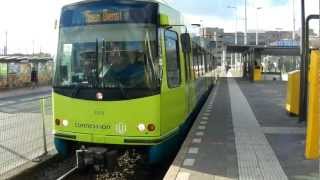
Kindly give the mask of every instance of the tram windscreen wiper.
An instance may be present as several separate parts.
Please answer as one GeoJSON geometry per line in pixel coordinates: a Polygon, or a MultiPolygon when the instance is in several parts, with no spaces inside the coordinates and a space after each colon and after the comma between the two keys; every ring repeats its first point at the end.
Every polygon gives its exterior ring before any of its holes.
{"type": "Polygon", "coordinates": [[[72,96],[73,97],[77,97],[77,96],[82,88],[86,87],[88,86],[83,86],[83,84],[88,84],[86,83],[80,82],[82,83],[79,83],[76,85],[75,86],[73,89],[71,97],[72,96]]]}
{"type": "Polygon", "coordinates": [[[99,69],[99,49],[98,38],[96,38],[96,53],[95,51],[96,57],[96,64],[94,65],[96,65],[95,69],[96,67],[95,76],[95,84],[93,84],[93,87],[98,87],[99,85],[100,80],[99,79],[99,72],[100,74],[99,69]]]}
{"type": "Polygon", "coordinates": [[[113,78],[117,83],[118,86],[117,86],[119,89],[121,93],[124,98],[128,99],[127,91],[126,91],[121,82],[120,79],[116,78],[113,77],[113,78]]]}

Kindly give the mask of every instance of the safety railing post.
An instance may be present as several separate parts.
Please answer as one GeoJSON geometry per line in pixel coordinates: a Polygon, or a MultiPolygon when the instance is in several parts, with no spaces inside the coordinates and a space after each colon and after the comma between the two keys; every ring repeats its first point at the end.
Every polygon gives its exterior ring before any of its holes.
{"type": "Polygon", "coordinates": [[[47,154],[48,152],[47,147],[46,134],[45,115],[45,98],[41,98],[40,101],[40,105],[42,120],[42,128],[43,138],[43,142],[44,154],[47,154]]]}

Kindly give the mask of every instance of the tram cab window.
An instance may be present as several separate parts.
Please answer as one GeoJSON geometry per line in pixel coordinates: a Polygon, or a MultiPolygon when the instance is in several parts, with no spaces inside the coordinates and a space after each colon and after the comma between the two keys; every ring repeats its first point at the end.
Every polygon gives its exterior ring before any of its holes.
{"type": "Polygon", "coordinates": [[[166,57],[167,73],[167,77],[168,87],[170,88],[174,88],[179,86],[181,81],[180,72],[179,54],[178,37],[177,33],[173,31],[167,30],[165,32],[165,43],[166,57]]]}
{"type": "Polygon", "coordinates": [[[73,48],[72,44],[64,44],[63,47],[63,54],[62,56],[60,73],[62,78],[62,84],[66,84],[70,82],[71,80],[71,73],[68,73],[71,71],[72,57],[72,52],[73,48]]]}

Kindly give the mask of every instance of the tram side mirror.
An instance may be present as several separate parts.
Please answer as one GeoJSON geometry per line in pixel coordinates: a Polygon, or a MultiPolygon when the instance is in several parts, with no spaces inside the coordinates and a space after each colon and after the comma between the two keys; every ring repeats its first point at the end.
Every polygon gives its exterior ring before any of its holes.
{"type": "Polygon", "coordinates": [[[184,53],[188,53],[191,52],[191,42],[189,33],[184,33],[180,35],[181,41],[182,49],[184,53]]]}

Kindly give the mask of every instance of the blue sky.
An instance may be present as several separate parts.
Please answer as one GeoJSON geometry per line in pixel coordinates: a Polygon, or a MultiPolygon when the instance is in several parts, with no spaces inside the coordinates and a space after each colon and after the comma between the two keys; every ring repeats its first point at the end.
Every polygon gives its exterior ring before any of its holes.
{"type": "Polygon", "coordinates": [[[197,2],[199,1],[191,0],[176,0],[171,3],[176,7],[176,8],[185,12],[185,13],[201,15],[210,15],[223,17],[227,18],[230,17],[229,12],[230,14],[229,10],[226,10],[226,8],[229,4],[234,5],[235,4],[231,2],[230,4],[230,0],[221,1],[205,0],[201,0],[201,3],[197,2]]]}
{"type": "MultiPolygon", "coordinates": [[[[245,0],[166,0],[177,9],[185,14],[185,17],[192,23],[197,23],[202,22],[204,26],[215,26],[224,28],[226,32],[236,31],[244,31],[244,23],[245,15],[244,6],[245,0]],[[226,8],[229,6],[237,7],[235,9],[226,8]]],[[[258,28],[260,30],[275,30],[276,28],[280,28],[284,30],[293,30],[293,14],[295,14],[296,19],[295,23],[297,31],[300,26],[300,0],[247,0],[248,27],[249,31],[254,31],[258,28]],[[257,7],[261,7],[263,8],[257,11],[257,7]],[[293,1],[295,6],[293,10],[293,1]]],[[[319,12],[319,0],[306,0],[306,10],[307,14],[319,12]]]]}
{"type": "Polygon", "coordinates": [[[276,6],[277,5],[283,5],[288,3],[288,0],[272,0],[272,4],[276,6]]]}
{"type": "MultiPolygon", "coordinates": [[[[240,6],[244,6],[244,0],[171,0],[169,2],[178,9],[183,11],[186,13],[191,14],[204,15],[208,15],[220,17],[225,18],[231,18],[234,13],[231,9],[227,9],[228,6],[235,6],[233,7],[240,6]]],[[[264,2],[270,3],[271,6],[275,7],[279,6],[288,5],[289,4],[289,0],[258,0],[252,1],[248,0],[248,6],[253,6],[260,3],[260,4],[264,2]]]]}

